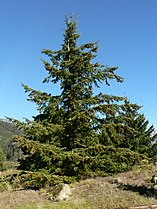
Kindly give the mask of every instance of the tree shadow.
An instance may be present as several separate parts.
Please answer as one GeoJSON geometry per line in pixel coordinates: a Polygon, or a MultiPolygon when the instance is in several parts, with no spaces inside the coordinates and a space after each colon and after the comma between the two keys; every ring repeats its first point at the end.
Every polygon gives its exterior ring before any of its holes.
{"type": "Polygon", "coordinates": [[[141,186],[136,185],[122,184],[118,186],[119,189],[126,190],[139,193],[140,195],[151,198],[152,197],[157,199],[157,190],[156,190],[153,188],[149,188],[148,186],[144,185],[139,185],[141,186]]]}

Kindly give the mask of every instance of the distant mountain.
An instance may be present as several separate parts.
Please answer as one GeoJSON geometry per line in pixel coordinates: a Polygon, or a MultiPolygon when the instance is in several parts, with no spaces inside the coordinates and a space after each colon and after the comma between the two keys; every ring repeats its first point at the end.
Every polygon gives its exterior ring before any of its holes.
{"type": "Polygon", "coordinates": [[[12,147],[11,142],[13,138],[13,136],[18,135],[20,135],[20,131],[15,129],[12,123],[10,122],[6,119],[0,119],[0,145],[2,149],[2,150],[8,159],[9,157],[10,156],[13,148],[12,147]]]}

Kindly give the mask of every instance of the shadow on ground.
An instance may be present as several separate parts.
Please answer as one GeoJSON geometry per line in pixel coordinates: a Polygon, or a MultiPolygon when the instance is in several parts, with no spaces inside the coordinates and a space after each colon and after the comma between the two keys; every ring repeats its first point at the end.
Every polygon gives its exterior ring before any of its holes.
{"type": "Polygon", "coordinates": [[[143,185],[137,186],[137,185],[121,184],[122,185],[118,186],[119,189],[126,190],[134,192],[138,192],[140,195],[151,198],[152,197],[157,199],[157,190],[153,188],[149,188],[148,186],[143,185]]]}

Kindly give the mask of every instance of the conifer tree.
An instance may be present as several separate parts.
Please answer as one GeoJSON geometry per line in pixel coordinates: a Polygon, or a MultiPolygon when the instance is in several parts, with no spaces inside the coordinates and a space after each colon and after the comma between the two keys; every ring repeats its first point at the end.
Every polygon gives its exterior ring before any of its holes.
{"type": "MultiPolygon", "coordinates": [[[[50,62],[42,60],[48,75],[42,82],[60,85],[60,95],[54,95],[54,92],[48,93],[35,90],[23,84],[23,86],[29,97],[28,100],[36,103],[39,114],[35,116],[33,121],[26,120],[26,122],[14,121],[19,128],[24,132],[23,136],[17,136],[14,140],[23,153],[23,158],[19,159],[20,164],[19,168],[29,172],[25,174],[25,179],[31,179],[30,184],[36,184],[36,187],[44,186],[48,181],[54,184],[56,179],[60,181],[71,181],[71,177],[76,179],[83,178],[94,175],[105,175],[105,173],[113,173],[129,169],[133,165],[142,157],[138,153],[126,148],[119,146],[122,140],[121,137],[128,131],[135,131],[125,123],[123,112],[126,105],[126,98],[118,96],[104,94],[100,92],[96,96],[93,92],[93,88],[99,88],[103,82],[109,87],[111,78],[119,83],[123,82],[123,78],[116,74],[117,67],[110,67],[101,64],[95,61],[98,49],[98,42],[89,43],[78,46],[78,40],[81,36],[77,31],[77,21],[72,17],[65,19],[66,26],[63,43],[60,50],[53,51],[45,49],[41,52],[50,58],[50,62]]],[[[133,104],[129,104],[132,109],[133,104]]]]}
{"type": "MultiPolygon", "coordinates": [[[[112,123],[116,124],[120,123],[129,128],[125,129],[125,131],[120,129],[118,130],[117,128],[116,132],[120,135],[120,141],[118,145],[119,147],[128,148],[131,150],[138,152],[142,154],[145,154],[149,156],[150,148],[151,150],[154,141],[157,136],[157,134],[154,134],[155,130],[154,126],[153,125],[148,127],[149,123],[149,121],[145,118],[144,114],[141,114],[137,111],[141,108],[140,106],[136,104],[131,104],[126,98],[125,103],[123,107],[123,112],[121,112],[118,116],[113,119],[112,123]]],[[[112,139],[112,137],[110,137],[110,142],[112,139]]]]}
{"type": "Polygon", "coordinates": [[[145,155],[150,156],[150,151],[152,148],[156,138],[157,138],[157,132],[155,135],[155,129],[153,125],[149,126],[149,121],[145,118],[144,114],[137,114],[137,115],[134,119],[130,124],[127,124],[131,127],[134,128],[135,132],[133,135],[127,136],[128,138],[126,146],[130,148],[130,149],[145,155]]]}

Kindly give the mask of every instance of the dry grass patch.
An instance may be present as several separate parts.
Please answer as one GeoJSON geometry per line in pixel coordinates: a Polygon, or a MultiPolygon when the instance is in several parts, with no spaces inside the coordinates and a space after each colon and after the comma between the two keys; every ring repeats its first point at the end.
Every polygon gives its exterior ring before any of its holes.
{"type": "Polygon", "coordinates": [[[142,204],[148,204],[157,203],[157,200],[153,197],[149,197],[143,196],[136,192],[125,190],[118,188],[116,184],[109,183],[108,179],[110,178],[107,177],[103,178],[99,178],[91,180],[89,180],[85,182],[78,183],[74,188],[73,195],[71,198],[71,202],[75,203],[78,207],[78,209],[83,209],[83,207],[79,206],[81,202],[83,202],[88,206],[85,208],[94,209],[114,209],[137,205],[142,204]]]}
{"type": "Polygon", "coordinates": [[[55,203],[51,201],[45,200],[42,192],[29,190],[14,191],[8,187],[7,191],[0,192],[0,209],[115,209],[126,208],[132,206],[148,204],[157,204],[157,193],[151,187],[150,180],[152,175],[157,174],[157,165],[143,165],[134,168],[133,171],[131,171],[111,176],[105,177],[101,177],[93,179],[89,179],[75,183],[76,184],[71,185],[72,189],[72,194],[70,198],[66,201],[55,203]]]}
{"type": "Polygon", "coordinates": [[[40,196],[38,191],[28,190],[24,190],[20,191],[14,191],[10,192],[6,191],[0,192],[0,209],[13,209],[19,206],[28,204],[35,202],[37,203],[38,202],[42,203],[43,200],[41,196],[40,196]]]}

